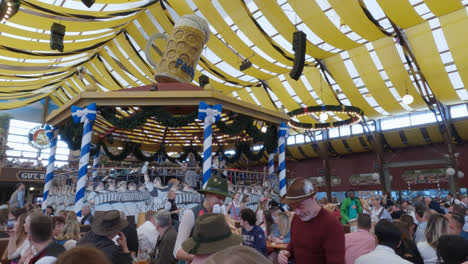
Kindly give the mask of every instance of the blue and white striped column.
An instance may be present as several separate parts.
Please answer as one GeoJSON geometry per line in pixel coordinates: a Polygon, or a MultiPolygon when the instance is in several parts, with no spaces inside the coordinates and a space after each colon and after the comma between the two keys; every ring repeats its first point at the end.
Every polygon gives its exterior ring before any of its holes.
{"type": "Polygon", "coordinates": [[[42,209],[45,213],[45,210],[47,206],[47,201],[50,189],[51,189],[52,181],[54,175],[55,165],[54,166],[55,160],[56,150],[57,146],[57,142],[59,131],[49,125],[45,125],[45,133],[49,141],[49,147],[50,149],[48,163],[46,170],[46,173],[44,189],[42,207],[42,209]]]}
{"type": "Polygon", "coordinates": [[[85,108],[84,109],[76,106],[71,106],[73,121],[78,124],[83,123],[84,125],[83,130],[83,134],[81,146],[81,151],[79,165],[78,177],[76,189],[75,204],[75,212],[77,216],[81,216],[81,210],[83,205],[85,189],[86,188],[88,168],[91,144],[93,123],[96,118],[96,104],[92,103],[85,108]]]}
{"type": "Polygon", "coordinates": [[[93,168],[92,177],[93,181],[98,175],[98,173],[100,158],[100,156],[101,150],[99,145],[99,148],[96,153],[93,160],[93,168]]]}
{"type": "Polygon", "coordinates": [[[274,188],[276,187],[274,183],[274,158],[276,154],[276,152],[272,153],[271,152],[268,156],[268,167],[269,179],[270,185],[273,189],[274,188]]]}
{"type": "Polygon", "coordinates": [[[206,186],[207,182],[211,176],[212,166],[212,124],[219,120],[221,115],[222,110],[222,106],[218,104],[212,107],[207,104],[203,102],[200,102],[198,119],[204,121],[204,136],[203,149],[204,153],[203,158],[203,190],[206,186]]]}
{"type": "MultiPolygon", "coordinates": [[[[280,126],[279,133],[278,143],[279,153],[278,159],[279,167],[279,179],[280,195],[281,197],[285,195],[286,193],[286,175],[285,154],[286,140],[287,138],[289,129],[283,121],[280,126]]],[[[286,205],[283,205],[283,207],[286,211],[286,205]]]]}

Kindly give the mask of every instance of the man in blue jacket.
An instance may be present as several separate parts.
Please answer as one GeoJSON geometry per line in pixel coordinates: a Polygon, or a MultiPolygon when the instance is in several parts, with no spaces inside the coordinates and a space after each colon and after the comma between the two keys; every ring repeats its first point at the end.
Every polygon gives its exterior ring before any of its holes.
{"type": "Polygon", "coordinates": [[[363,212],[362,209],[361,203],[359,199],[355,197],[355,194],[353,190],[349,190],[346,195],[347,197],[342,203],[340,211],[342,217],[341,222],[344,224],[348,224],[350,220],[357,219],[358,214],[363,212]]]}
{"type": "Polygon", "coordinates": [[[256,217],[255,212],[248,208],[246,208],[241,210],[240,215],[240,224],[242,228],[243,245],[251,247],[255,249],[261,253],[266,256],[267,254],[266,243],[266,239],[265,234],[262,228],[257,225],[255,225],[256,221],[256,217]]]}

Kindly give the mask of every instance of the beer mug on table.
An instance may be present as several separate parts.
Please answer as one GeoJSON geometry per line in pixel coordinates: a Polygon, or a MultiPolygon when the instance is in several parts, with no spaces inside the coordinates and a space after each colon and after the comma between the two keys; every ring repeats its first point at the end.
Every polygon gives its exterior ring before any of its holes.
{"type": "Polygon", "coordinates": [[[159,82],[176,82],[189,83],[193,80],[197,64],[204,46],[207,42],[209,38],[210,32],[208,24],[203,18],[195,15],[184,15],[175,24],[169,35],[158,33],[152,35],[147,43],[145,51],[147,59],[155,69],[155,80],[159,82]],[[167,44],[159,62],[155,64],[150,55],[151,48],[153,41],[160,38],[166,40],[167,44]]]}

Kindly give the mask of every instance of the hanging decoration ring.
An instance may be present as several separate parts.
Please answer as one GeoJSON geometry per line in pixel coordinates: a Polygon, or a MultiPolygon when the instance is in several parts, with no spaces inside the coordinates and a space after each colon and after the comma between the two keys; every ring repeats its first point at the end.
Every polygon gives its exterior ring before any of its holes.
{"type": "Polygon", "coordinates": [[[315,131],[354,125],[362,121],[364,115],[363,111],[359,108],[354,106],[336,105],[322,105],[320,106],[311,106],[304,108],[300,108],[292,111],[287,114],[292,118],[288,121],[288,126],[300,130],[311,131],[315,131]],[[345,114],[349,115],[349,118],[341,121],[330,122],[316,123],[305,123],[292,120],[294,118],[308,115],[311,116],[312,114],[319,115],[322,113],[326,113],[345,114]]]}

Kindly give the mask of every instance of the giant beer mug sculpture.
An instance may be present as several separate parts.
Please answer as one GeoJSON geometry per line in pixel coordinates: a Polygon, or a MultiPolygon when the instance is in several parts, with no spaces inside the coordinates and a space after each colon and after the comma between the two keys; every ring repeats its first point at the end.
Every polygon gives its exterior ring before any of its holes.
{"type": "Polygon", "coordinates": [[[145,52],[147,59],[155,69],[155,80],[159,82],[176,82],[189,83],[193,80],[197,64],[204,46],[207,42],[209,38],[210,32],[208,24],[203,18],[195,15],[185,15],[177,21],[169,35],[158,33],[152,35],[147,43],[145,52]],[[160,38],[166,40],[167,44],[160,61],[156,63],[151,59],[150,52],[153,41],[160,38]]]}

